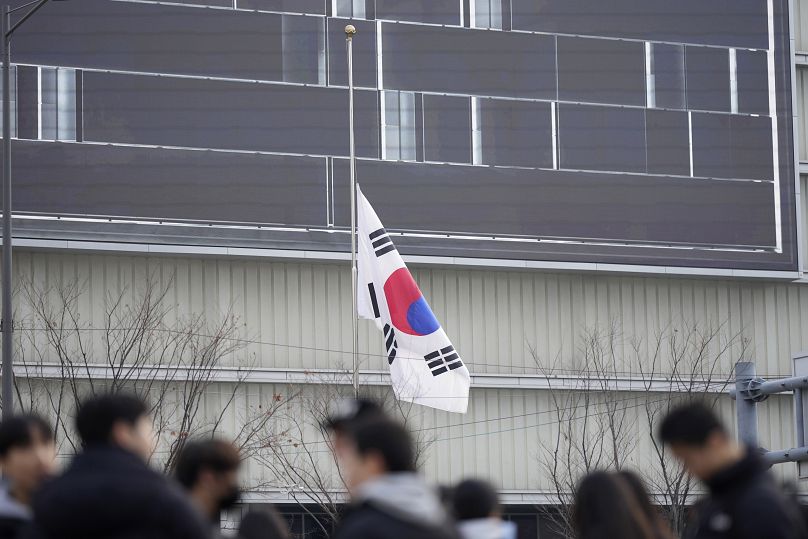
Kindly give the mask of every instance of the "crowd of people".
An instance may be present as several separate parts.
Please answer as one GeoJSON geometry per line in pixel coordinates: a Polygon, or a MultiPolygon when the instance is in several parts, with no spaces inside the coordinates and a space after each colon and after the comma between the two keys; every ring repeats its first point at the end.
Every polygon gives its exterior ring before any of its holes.
{"type": "MultiPolygon", "coordinates": [[[[163,476],[148,465],[155,448],[155,436],[146,404],[132,395],[117,394],[92,397],[80,405],[74,427],[83,445],[64,471],[57,473],[54,432],[49,422],[35,415],[18,415],[0,423],[0,464],[3,480],[0,490],[0,538],[65,539],[218,538],[222,511],[239,503],[239,469],[243,459],[235,445],[219,439],[189,440],[175,460],[172,477],[163,476]]],[[[349,498],[332,535],[337,539],[517,539],[517,527],[504,517],[496,489],[486,481],[470,479],[440,491],[430,486],[416,471],[414,444],[407,430],[370,400],[345,400],[323,425],[328,431],[349,498]]],[[[708,494],[691,508],[687,537],[700,538],[808,539],[803,508],[777,484],[757,452],[736,442],[709,408],[693,402],[672,410],[660,424],[658,436],[693,477],[705,484],[708,494]]],[[[626,471],[597,471],[582,478],[574,495],[572,519],[575,536],[581,539],[670,539],[675,536],[637,475],[626,471]]],[[[269,505],[243,514],[236,536],[245,539],[290,539],[287,523],[269,505]]]]}

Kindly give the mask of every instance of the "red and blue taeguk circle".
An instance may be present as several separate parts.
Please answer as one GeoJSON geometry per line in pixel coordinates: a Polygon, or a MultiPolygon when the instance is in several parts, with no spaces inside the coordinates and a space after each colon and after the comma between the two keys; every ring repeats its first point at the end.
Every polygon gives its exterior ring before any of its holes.
{"type": "Polygon", "coordinates": [[[418,336],[428,335],[438,330],[440,325],[407,268],[399,268],[390,275],[384,285],[384,291],[392,323],[396,329],[408,334],[418,336]]]}

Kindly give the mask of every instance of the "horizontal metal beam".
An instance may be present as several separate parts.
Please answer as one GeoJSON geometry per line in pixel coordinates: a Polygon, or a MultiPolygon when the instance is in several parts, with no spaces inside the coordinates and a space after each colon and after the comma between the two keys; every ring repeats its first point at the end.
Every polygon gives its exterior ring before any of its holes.
{"type": "Polygon", "coordinates": [[[804,461],[808,460],[808,447],[801,447],[784,450],[774,451],[768,451],[763,454],[762,457],[765,462],[770,465],[792,462],[804,461]]]}
{"type": "MultiPolygon", "coordinates": [[[[476,373],[471,375],[472,388],[544,390],[557,390],[678,393],[691,391],[713,393],[726,393],[729,383],[722,379],[712,380],[653,377],[646,379],[635,376],[624,376],[607,378],[574,374],[500,374],[476,373]]],[[[299,369],[218,367],[212,369],[211,381],[224,383],[325,385],[348,385],[352,384],[350,371],[335,369],[299,369]]],[[[185,367],[141,366],[127,377],[133,380],[188,380],[196,371],[185,367]]],[[[22,379],[64,379],[64,370],[58,363],[15,365],[15,376],[22,379]]],[[[79,379],[111,380],[116,376],[115,371],[107,365],[95,364],[86,366],[74,366],[73,375],[79,379]]],[[[389,372],[384,371],[368,370],[360,372],[360,384],[368,386],[385,386],[391,384],[389,372]]]]}
{"type": "MultiPolygon", "coordinates": [[[[791,392],[797,389],[808,388],[808,376],[801,376],[768,381],[763,381],[750,387],[747,391],[747,399],[754,399],[768,395],[791,392]]],[[[733,387],[730,391],[730,395],[733,399],[737,398],[737,390],[733,387]]]]}

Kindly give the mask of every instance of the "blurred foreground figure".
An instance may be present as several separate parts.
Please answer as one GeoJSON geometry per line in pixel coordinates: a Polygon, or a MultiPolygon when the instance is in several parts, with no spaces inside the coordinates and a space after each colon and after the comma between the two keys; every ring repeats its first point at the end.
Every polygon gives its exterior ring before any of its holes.
{"type": "Polygon", "coordinates": [[[351,504],[343,516],[334,537],[338,539],[453,539],[454,534],[446,513],[435,492],[416,474],[413,442],[405,428],[380,414],[374,413],[366,417],[342,422],[338,441],[335,445],[336,457],[351,497],[351,504]]]}
{"type": "Polygon", "coordinates": [[[219,532],[221,525],[221,512],[232,507],[238,502],[240,494],[238,473],[241,462],[239,451],[233,444],[222,440],[210,439],[211,440],[188,441],[176,461],[175,476],[179,483],[185,488],[194,504],[210,523],[213,531],[219,532]]]}
{"type": "Polygon", "coordinates": [[[720,538],[761,539],[801,539],[808,536],[798,507],[775,482],[761,458],[754,449],[744,447],[733,440],[713,412],[703,404],[688,404],[672,410],[659,427],[659,438],[668,445],[690,474],[704,482],[709,490],[709,495],[696,506],[686,536],[695,539],[720,538]]]}
{"type": "Polygon", "coordinates": [[[35,537],[58,539],[124,538],[128,539],[163,538],[192,539],[209,537],[207,527],[180,489],[148,467],[147,462],[154,449],[155,439],[151,420],[144,402],[133,396],[116,394],[91,398],[80,406],[76,419],[76,429],[83,444],[83,450],[75,458],[62,476],[44,485],[33,502],[35,537]]]}
{"type": "Polygon", "coordinates": [[[498,494],[492,485],[482,480],[469,479],[461,482],[454,489],[452,496],[452,506],[454,515],[457,521],[457,529],[462,539],[516,539],[517,529],[515,523],[502,520],[498,494]]]}
{"type": "Polygon", "coordinates": [[[576,491],[574,503],[573,520],[576,536],[580,539],[659,539],[671,537],[662,525],[660,520],[650,516],[647,509],[650,505],[641,485],[642,497],[624,476],[618,473],[602,472],[594,472],[585,477],[580,483],[576,491]]]}
{"type": "Polygon", "coordinates": [[[32,415],[23,415],[10,418],[0,423],[0,466],[2,466],[3,484],[0,490],[0,539],[12,539],[20,536],[20,532],[25,525],[31,521],[32,515],[30,507],[34,494],[44,480],[54,473],[56,452],[53,432],[49,424],[42,418],[32,415]]]}
{"type": "Polygon", "coordinates": [[[237,535],[238,539],[289,539],[290,537],[286,521],[271,507],[261,508],[263,509],[251,510],[242,518],[237,535]]]}

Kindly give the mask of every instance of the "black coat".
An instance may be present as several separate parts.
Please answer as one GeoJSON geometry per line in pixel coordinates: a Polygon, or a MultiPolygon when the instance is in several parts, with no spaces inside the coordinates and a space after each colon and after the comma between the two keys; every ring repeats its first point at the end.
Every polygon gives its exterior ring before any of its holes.
{"type": "Polygon", "coordinates": [[[800,510],[796,503],[775,481],[758,455],[750,451],[741,461],[718,473],[706,482],[710,492],[709,496],[694,507],[694,514],[686,536],[692,539],[734,538],[741,539],[805,539],[808,535],[800,510]]]}
{"type": "Polygon", "coordinates": [[[209,527],[178,487],[150,468],[135,455],[111,446],[92,447],[76,456],[63,475],[44,485],[33,501],[34,526],[27,536],[39,539],[169,539],[208,539],[209,527]]]}
{"type": "Polygon", "coordinates": [[[335,533],[332,539],[457,539],[454,531],[448,524],[444,526],[433,526],[418,522],[406,520],[389,514],[367,502],[360,505],[348,508],[344,513],[335,533]]]}

